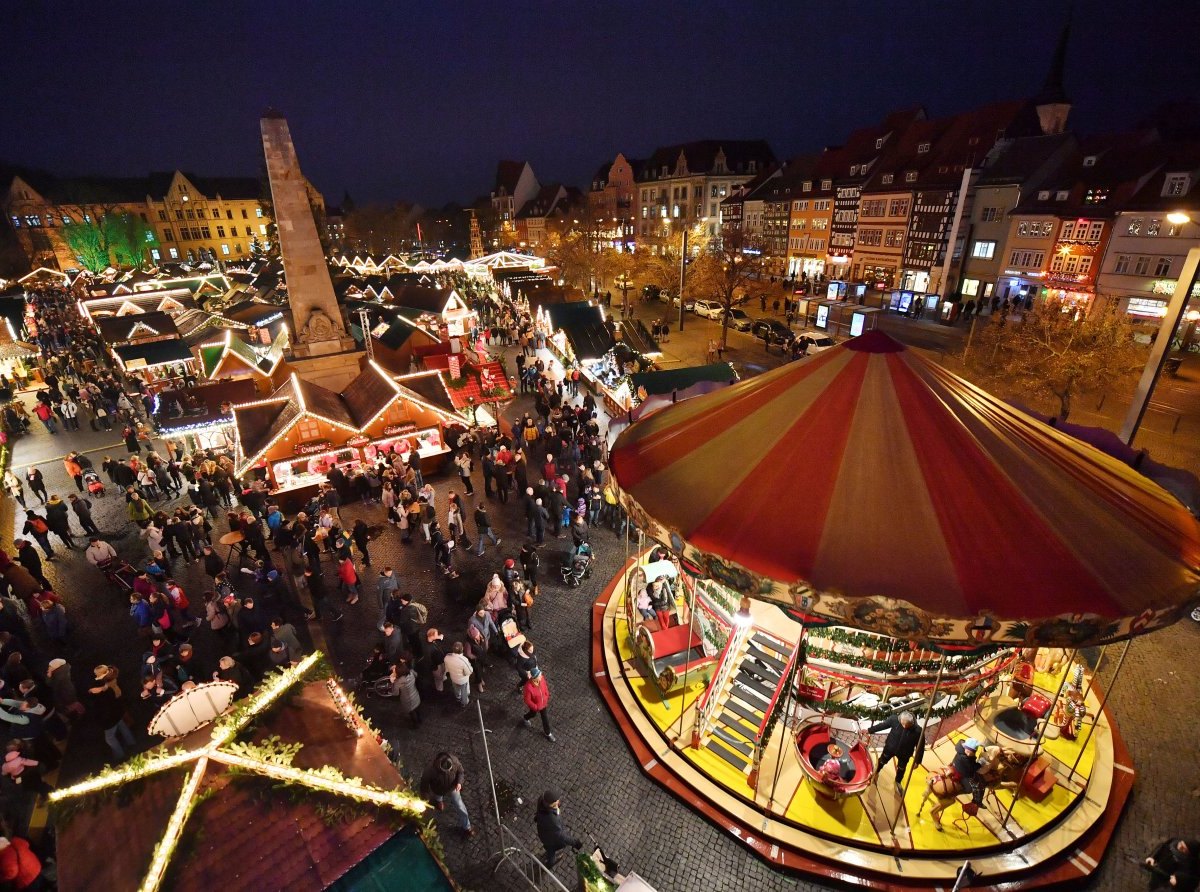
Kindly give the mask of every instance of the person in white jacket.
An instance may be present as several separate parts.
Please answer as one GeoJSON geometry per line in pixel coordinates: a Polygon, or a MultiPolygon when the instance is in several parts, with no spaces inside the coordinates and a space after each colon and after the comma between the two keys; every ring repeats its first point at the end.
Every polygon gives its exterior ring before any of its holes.
{"type": "Polygon", "coordinates": [[[452,684],[455,696],[461,707],[468,707],[470,700],[470,678],[473,673],[473,667],[465,655],[462,642],[456,642],[453,647],[452,652],[446,655],[444,663],[446,673],[452,684]]]}

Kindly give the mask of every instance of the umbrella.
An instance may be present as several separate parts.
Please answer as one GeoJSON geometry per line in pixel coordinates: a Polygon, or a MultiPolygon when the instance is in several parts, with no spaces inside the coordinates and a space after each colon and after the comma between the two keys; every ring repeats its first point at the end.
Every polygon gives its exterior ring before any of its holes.
{"type": "Polygon", "coordinates": [[[211,681],[180,691],[164,704],[148,725],[148,732],[166,737],[177,737],[185,735],[212,721],[228,710],[233,701],[238,689],[235,683],[227,681],[211,681]]]}
{"type": "Polygon", "coordinates": [[[613,476],[634,522],[715,579],[745,594],[785,604],[834,622],[902,639],[1077,647],[1116,640],[1175,622],[1200,593],[1200,527],[1180,503],[1127,465],[1019,411],[875,330],[811,358],[662,410],[632,425],[619,436],[610,453],[613,476]]]}

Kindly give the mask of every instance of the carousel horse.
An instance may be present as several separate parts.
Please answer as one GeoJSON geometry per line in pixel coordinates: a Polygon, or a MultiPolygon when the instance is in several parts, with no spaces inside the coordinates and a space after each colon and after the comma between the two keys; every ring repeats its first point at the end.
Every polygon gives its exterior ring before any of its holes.
{"type": "MultiPolygon", "coordinates": [[[[985,794],[999,788],[1015,789],[1025,761],[1020,754],[999,746],[983,747],[983,759],[980,763],[976,779],[985,789],[985,794]]],[[[932,797],[937,800],[929,813],[940,831],[942,827],[942,814],[962,793],[967,792],[963,784],[948,767],[930,773],[926,782],[926,789],[918,808],[918,817],[923,813],[928,800],[932,797]]]]}

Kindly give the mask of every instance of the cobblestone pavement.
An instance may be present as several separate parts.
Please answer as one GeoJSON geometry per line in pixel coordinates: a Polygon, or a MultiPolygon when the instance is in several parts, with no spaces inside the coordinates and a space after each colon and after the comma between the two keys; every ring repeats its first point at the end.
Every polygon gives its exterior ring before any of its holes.
{"type": "MultiPolygon", "coordinates": [[[[472,840],[459,839],[446,812],[439,816],[449,867],[466,889],[525,889],[506,867],[492,879],[498,844],[475,702],[481,702],[496,781],[523,801],[506,805],[503,820],[532,851],[539,851],[531,818],[537,797],[550,785],[563,790],[565,823],[588,844],[595,840],[626,869],[635,869],[662,892],[720,889],[772,890],[825,888],[777,873],[640,773],[591,681],[589,660],[590,604],[624,559],[624,544],[609,530],[593,533],[597,559],[593,579],[574,591],[557,584],[559,559],[568,541],[548,539],[543,550],[542,596],[535,607],[533,634],[552,694],[550,711],[557,744],[517,724],[524,709],[513,672],[497,658],[487,676],[487,693],[473,693],[472,709],[459,709],[449,693],[425,697],[423,726],[412,731],[391,702],[366,700],[366,711],[395,745],[407,775],[418,776],[436,751],[444,748],[461,754],[469,776],[463,795],[479,832],[472,840]]],[[[1200,692],[1200,682],[1188,667],[1200,641],[1200,628],[1187,620],[1172,629],[1135,641],[1113,698],[1118,720],[1140,774],[1129,806],[1093,890],[1142,888],[1146,878],[1121,856],[1143,854],[1167,834],[1196,834],[1200,821],[1200,761],[1185,718],[1200,692]]],[[[364,573],[365,595],[341,623],[323,626],[334,659],[345,675],[355,675],[376,639],[372,576],[385,565],[395,566],[403,586],[430,608],[430,620],[451,642],[463,636],[470,609],[505,556],[515,556],[526,539],[516,503],[503,507],[493,500],[491,512],[503,545],[488,548],[483,558],[457,552],[455,559],[464,579],[463,603],[453,603],[425,545],[401,545],[398,531],[384,524],[379,505],[349,505],[342,510],[349,520],[361,515],[384,529],[371,548],[374,567],[364,573]]],[[[123,598],[108,590],[77,552],[45,567],[68,604],[75,635],[68,656],[81,683],[98,661],[117,663],[126,679],[136,675],[140,651],[123,598]]],[[[107,446],[117,438],[85,432],[51,438],[41,429],[16,442],[14,467],[60,455],[71,446],[107,446]]],[[[79,777],[101,766],[107,753],[97,730],[83,725],[73,735],[60,782],[79,777]]],[[[122,497],[111,494],[96,503],[96,520],[104,531],[127,530],[122,497]]],[[[74,488],[58,460],[43,465],[50,491],[64,496],[74,488]]],[[[24,519],[17,505],[5,499],[0,520],[5,546],[24,519]]],[[[204,589],[203,573],[195,565],[176,567],[194,601],[204,589]]],[[[113,543],[130,560],[144,557],[142,542],[130,534],[113,543]]],[[[204,629],[193,637],[201,658],[214,663],[218,651],[204,629]]],[[[565,858],[556,871],[570,889],[575,885],[574,871],[565,858]]],[[[142,728],[151,711],[139,701],[131,708],[142,728]]],[[[445,476],[435,482],[441,507],[451,483],[445,476]]],[[[1108,673],[1120,648],[1109,648],[1108,673]]],[[[335,589],[332,565],[326,568],[330,589],[335,589]]],[[[286,616],[305,628],[294,611],[286,616]]]]}

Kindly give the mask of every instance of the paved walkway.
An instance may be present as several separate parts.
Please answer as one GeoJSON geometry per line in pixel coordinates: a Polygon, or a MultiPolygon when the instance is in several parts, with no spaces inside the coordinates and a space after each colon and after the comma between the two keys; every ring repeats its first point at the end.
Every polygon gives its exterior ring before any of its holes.
{"type": "MultiPolygon", "coordinates": [[[[609,530],[593,533],[597,559],[594,577],[579,590],[558,585],[557,565],[567,541],[550,539],[543,548],[543,594],[535,608],[533,634],[552,693],[551,714],[558,744],[516,724],[524,710],[512,671],[495,660],[481,699],[497,782],[506,792],[503,820],[532,850],[538,849],[532,819],[536,797],[549,785],[563,790],[565,822],[590,845],[594,839],[626,869],[635,869],[662,892],[725,889],[769,890],[818,889],[822,886],[779,875],[640,773],[589,677],[589,604],[624,560],[624,544],[609,530]]],[[[1191,705],[1200,699],[1200,680],[1180,656],[1196,652],[1200,628],[1189,621],[1135,643],[1114,698],[1117,716],[1140,773],[1133,800],[1108,857],[1091,888],[1102,890],[1142,888],[1146,878],[1121,857],[1142,854],[1168,834],[1194,833],[1200,822],[1200,769],[1190,724],[1191,705]]],[[[425,701],[426,720],[419,730],[410,729],[390,701],[367,701],[366,710],[397,747],[406,775],[418,776],[436,751],[445,747],[462,755],[468,776],[463,796],[481,833],[468,842],[458,839],[447,812],[439,815],[449,866],[466,889],[525,889],[513,877],[490,878],[497,844],[476,711],[459,709],[448,693],[425,701]]],[[[404,587],[430,608],[430,621],[445,632],[448,643],[462,636],[468,614],[491,574],[525,542],[519,505],[492,503],[491,512],[504,544],[480,557],[456,555],[463,576],[462,601],[455,603],[424,545],[401,545],[397,531],[385,525],[380,539],[372,545],[373,573],[387,563],[396,568],[404,587]]],[[[123,598],[107,590],[79,555],[48,564],[46,572],[64,595],[74,627],[74,643],[68,654],[81,685],[96,662],[116,662],[126,680],[136,676],[140,651],[123,598]]],[[[347,609],[344,622],[323,626],[334,659],[345,675],[355,675],[376,639],[373,591],[369,585],[359,605],[347,609]]],[[[54,438],[37,428],[15,443],[15,468],[31,460],[48,460],[80,445],[105,448],[114,440],[86,431],[54,438]]],[[[83,726],[73,735],[63,771],[64,782],[101,766],[107,753],[96,729],[83,726]]],[[[111,496],[97,502],[96,520],[105,531],[125,530],[123,498],[111,496]]],[[[74,489],[58,461],[43,467],[51,493],[66,494],[74,489]]],[[[0,537],[7,546],[22,515],[8,499],[0,510],[0,537]]],[[[195,601],[204,589],[203,575],[195,565],[175,568],[195,601]]],[[[380,525],[384,514],[377,505],[352,505],[342,509],[349,520],[361,515],[380,525]]],[[[142,542],[130,535],[113,543],[130,560],[144,557],[142,542]]],[[[202,659],[214,660],[218,650],[205,629],[193,638],[202,659]]],[[[760,343],[737,345],[741,361],[767,360],[760,343]]],[[[130,708],[143,728],[152,710],[139,701],[130,708]]],[[[574,871],[564,860],[557,873],[573,889],[574,871]]],[[[531,399],[523,396],[509,412],[517,415],[529,408],[531,399]]],[[[450,483],[444,478],[435,482],[441,506],[450,483]]],[[[691,318],[697,331],[716,325],[691,318]]]]}

